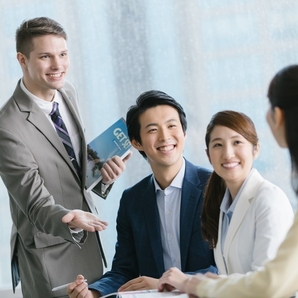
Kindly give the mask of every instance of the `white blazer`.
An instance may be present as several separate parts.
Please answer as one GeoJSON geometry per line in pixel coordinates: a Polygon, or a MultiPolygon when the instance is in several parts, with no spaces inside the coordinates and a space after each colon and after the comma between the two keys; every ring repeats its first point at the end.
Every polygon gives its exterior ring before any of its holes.
{"type": "Polygon", "coordinates": [[[239,273],[244,274],[250,271],[254,271],[261,267],[264,261],[274,258],[279,246],[284,239],[289,229],[293,222],[294,216],[292,207],[287,197],[281,189],[263,178],[256,169],[254,169],[247,181],[241,193],[235,208],[227,233],[222,254],[221,241],[222,219],[223,213],[220,212],[219,224],[218,241],[214,251],[215,261],[220,274],[228,275],[226,274],[239,273]]]}

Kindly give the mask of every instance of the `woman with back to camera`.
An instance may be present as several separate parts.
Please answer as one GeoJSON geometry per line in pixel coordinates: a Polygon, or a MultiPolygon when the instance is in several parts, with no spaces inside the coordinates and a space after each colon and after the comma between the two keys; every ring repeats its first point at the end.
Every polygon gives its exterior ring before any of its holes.
{"type": "MultiPolygon", "coordinates": [[[[218,276],[208,273],[205,275],[196,275],[190,278],[175,268],[166,271],[159,281],[159,290],[170,289],[176,288],[184,292],[200,297],[265,297],[275,298],[288,297],[294,294],[298,289],[298,272],[297,268],[298,260],[298,212],[296,212],[294,222],[285,239],[280,246],[274,259],[265,263],[263,268],[245,275],[237,274],[233,274],[229,276],[218,276]]],[[[267,121],[274,136],[279,146],[289,149],[292,169],[292,182],[296,195],[298,195],[298,85],[298,65],[293,65],[285,68],[278,72],[272,80],[269,86],[268,96],[270,104],[267,114],[267,121]]]]}
{"type": "Polygon", "coordinates": [[[254,124],[248,116],[242,113],[228,110],[219,112],[213,116],[207,128],[205,139],[207,156],[214,169],[206,188],[202,218],[203,236],[214,250],[214,257],[220,274],[243,273],[256,270],[268,259],[273,259],[279,246],[284,239],[293,221],[293,210],[287,197],[281,189],[263,178],[253,166],[253,162],[258,156],[260,147],[254,124]]]}

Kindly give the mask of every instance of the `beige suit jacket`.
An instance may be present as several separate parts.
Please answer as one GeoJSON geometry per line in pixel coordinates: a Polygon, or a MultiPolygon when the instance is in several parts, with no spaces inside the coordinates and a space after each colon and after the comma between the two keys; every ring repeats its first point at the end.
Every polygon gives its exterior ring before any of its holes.
{"type": "Polygon", "coordinates": [[[37,105],[27,97],[20,87],[19,82],[13,95],[2,108],[0,112],[0,174],[9,194],[11,213],[13,223],[11,239],[11,247],[13,287],[17,286],[18,278],[15,268],[19,269],[24,298],[31,297],[64,297],[66,293],[62,291],[53,294],[51,288],[73,281],[78,273],[82,273],[91,282],[97,280],[102,274],[103,269],[102,262],[101,244],[97,233],[89,233],[83,245],[76,244],[71,235],[67,226],[61,222],[61,218],[72,209],[79,209],[98,213],[91,197],[85,190],[86,156],[86,145],[78,109],[75,88],[67,82],[64,89],[60,91],[78,127],[82,142],[82,180],[79,179],[62,143],[47,118],[37,105]]]}

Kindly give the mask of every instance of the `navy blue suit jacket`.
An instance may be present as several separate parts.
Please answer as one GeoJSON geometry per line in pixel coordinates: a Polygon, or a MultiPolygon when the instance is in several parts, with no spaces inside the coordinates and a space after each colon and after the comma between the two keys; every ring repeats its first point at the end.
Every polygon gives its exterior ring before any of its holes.
{"type": "MultiPolygon", "coordinates": [[[[120,203],[117,219],[117,237],[116,250],[111,270],[102,276],[99,281],[89,285],[89,289],[94,289],[98,291],[103,295],[117,291],[119,287],[130,280],[140,276],[147,276],[155,278],[160,278],[164,272],[163,251],[160,230],[160,222],[158,209],[156,201],[155,188],[153,180],[153,175],[149,175],[134,186],[124,191],[120,203]]],[[[186,166],[182,189],[180,221],[180,240],[181,268],[183,272],[193,274],[199,272],[204,273],[208,271],[217,273],[213,254],[213,250],[210,249],[208,243],[203,240],[201,232],[201,215],[203,200],[203,190],[209,177],[210,172],[204,168],[198,167],[186,161],[186,166]]]]}

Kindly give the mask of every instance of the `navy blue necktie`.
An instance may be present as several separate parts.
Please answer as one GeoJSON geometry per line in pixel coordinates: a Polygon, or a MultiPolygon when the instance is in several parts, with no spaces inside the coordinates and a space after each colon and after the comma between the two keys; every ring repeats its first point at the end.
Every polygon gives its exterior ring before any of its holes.
{"type": "Polygon", "coordinates": [[[60,138],[68,154],[71,161],[79,176],[80,176],[80,168],[78,164],[76,159],[74,150],[72,145],[71,140],[66,127],[60,114],[58,106],[59,105],[57,102],[53,102],[53,108],[50,114],[51,118],[53,122],[58,135],[60,138]]]}

